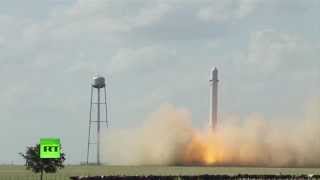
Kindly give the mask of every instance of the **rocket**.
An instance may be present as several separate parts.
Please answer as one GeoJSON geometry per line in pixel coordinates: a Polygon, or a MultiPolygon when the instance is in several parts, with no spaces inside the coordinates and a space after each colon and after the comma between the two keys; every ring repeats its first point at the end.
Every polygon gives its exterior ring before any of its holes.
{"type": "Polygon", "coordinates": [[[219,83],[218,76],[218,69],[215,67],[213,67],[210,72],[210,76],[209,80],[210,86],[210,106],[209,123],[209,129],[210,127],[213,131],[216,128],[218,119],[218,81],[219,83]]]}

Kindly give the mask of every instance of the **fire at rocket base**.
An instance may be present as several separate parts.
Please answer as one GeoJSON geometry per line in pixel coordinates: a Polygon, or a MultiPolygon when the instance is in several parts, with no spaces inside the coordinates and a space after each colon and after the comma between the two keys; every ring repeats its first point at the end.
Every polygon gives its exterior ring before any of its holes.
{"type": "Polygon", "coordinates": [[[210,72],[210,77],[209,81],[210,85],[210,106],[209,123],[209,128],[213,130],[216,128],[218,119],[218,80],[218,69],[215,67],[213,67],[210,72]]]}

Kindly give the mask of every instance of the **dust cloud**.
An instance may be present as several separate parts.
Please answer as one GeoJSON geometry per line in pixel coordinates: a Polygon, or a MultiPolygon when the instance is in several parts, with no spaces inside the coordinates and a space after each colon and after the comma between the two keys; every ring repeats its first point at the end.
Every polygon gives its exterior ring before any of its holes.
{"type": "Polygon", "coordinates": [[[283,167],[311,167],[320,166],[320,97],[312,99],[310,103],[306,106],[303,118],[297,119],[283,118],[268,120],[258,113],[253,113],[242,119],[234,115],[227,116],[220,120],[219,126],[214,132],[207,129],[198,129],[192,128],[191,115],[187,109],[179,108],[169,104],[161,105],[158,110],[150,114],[142,127],[133,129],[111,130],[105,135],[104,142],[104,161],[109,164],[118,165],[199,165],[244,166],[283,167]]]}

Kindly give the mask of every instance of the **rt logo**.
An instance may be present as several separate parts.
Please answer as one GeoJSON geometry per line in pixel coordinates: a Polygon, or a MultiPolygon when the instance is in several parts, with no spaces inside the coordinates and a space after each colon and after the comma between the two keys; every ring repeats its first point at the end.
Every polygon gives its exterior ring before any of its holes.
{"type": "Polygon", "coordinates": [[[42,138],[44,139],[40,139],[40,158],[60,158],[60,153],[61,155],[60,148],[60,140],[56,138],[42,138]]]}
{"type": "Polygon", "coordinates": [[[58,152],[58,146],[50,146],[44,145],[43,148],[43,152],[58,152]]]}

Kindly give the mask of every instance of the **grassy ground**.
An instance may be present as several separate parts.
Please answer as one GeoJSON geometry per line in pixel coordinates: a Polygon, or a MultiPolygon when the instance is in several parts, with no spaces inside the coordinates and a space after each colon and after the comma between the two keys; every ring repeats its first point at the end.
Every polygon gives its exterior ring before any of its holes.
{"type": "MultiPolygon", "coordinates": [[[[91,175],[144,175],[189,175],[212,174],[224,174],[228,175],[245,174],[277,174],[275,175],[284,174],[298,175],[303,174],[316,174],[320,175],[320,168],[264,168],[230,167],[192,167],[170,166],[76,166],[67,166],[62,170],[55,174],[50,174],[45,176],[45,179],[68,179],[68,177],[80,175],[84,176],[91,175]]],[[[5,179],[13,180],[32,179],[37,179],[38,175],[33,174],[32,172],[25,170],[25,166],[18,166],[0,165],[0,180],[5,179]]]]}

